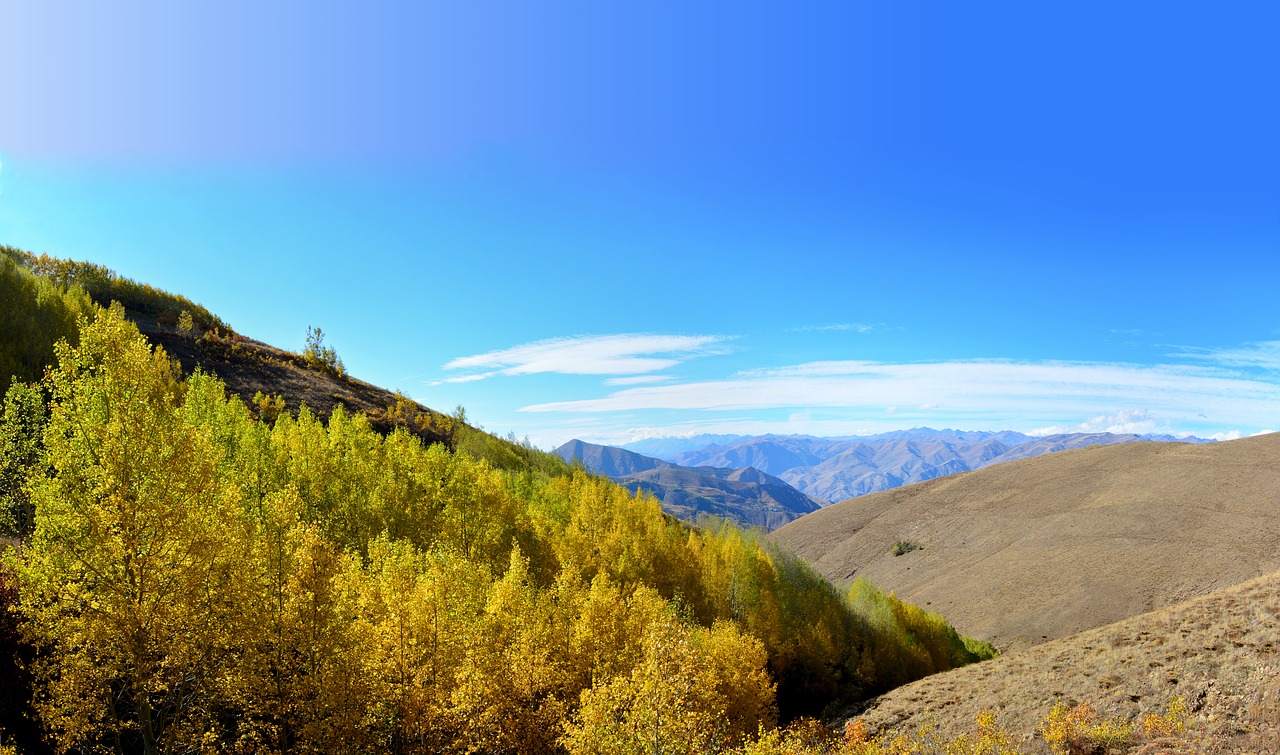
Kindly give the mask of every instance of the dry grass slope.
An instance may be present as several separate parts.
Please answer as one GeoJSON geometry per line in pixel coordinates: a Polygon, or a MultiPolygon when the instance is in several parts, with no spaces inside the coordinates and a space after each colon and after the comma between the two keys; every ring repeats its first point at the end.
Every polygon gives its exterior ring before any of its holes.
{"type": "Polygon", "coordinates": [[[838,584],[864,575],[899,597],[943,614],[963,633],[993,642],[1002,651],[1014,650],[1103,625],[1228,587],[1280,568],[1280,433],[1216,444],[1145,443],[1087,448],[1002,464],[843,502],[805,516],[772,534],[838,584]],[[898,557],[892,551],[901,540],[919,547],[898,557]]]}
{"type": "MultiPolygon", "coordinates": [[[[186,373],[198,367],[217,376],[225,382],[229,391],[238,395],[247,403],[259,392],[283,397],[287,411],[295,414],[304,404],[314,413],[325,419],[340,403],[349,414],[364,412],[376,429],[387,433],[394,425],[387,415],[387,409],[396,403],[398,396],[392,392],[344,374],[337,374],[308,364],[300,355],[239,335],[229,335],[216,340],[183,333],[176,327],[135,312],[128,312],[129,316],[151,343],[163,346],[170,356],[178,359],[186,373]]],[[[428,442],[443,442],[447,439],[438,432],[422,431],[420,435],[428,442]]],[[[414,405],[418,411],[436,413],[424,406],[414,405]]]]}
{"type": "Polygon", "coordinates": [[[1148,743],[1136,752],[1280,753],[1280,573],[1275,573],[1213,594],[988,661],[926,678],[873,699],[857,716],[874,732],[892,729],[909,732],[930,724],[940,733],[951,737],[969,730],[981,709],[994,710],[999,724],[1014,735],[1022,751],[1033,753],[1050,751],[1035,729],[1057,701],[1072,706],[1088,702],[1103,716],[1132,720],[1165,710],[1174,695],[1182,696],[1190,709],[1189,731],[1181,737],[1148,743]]]}

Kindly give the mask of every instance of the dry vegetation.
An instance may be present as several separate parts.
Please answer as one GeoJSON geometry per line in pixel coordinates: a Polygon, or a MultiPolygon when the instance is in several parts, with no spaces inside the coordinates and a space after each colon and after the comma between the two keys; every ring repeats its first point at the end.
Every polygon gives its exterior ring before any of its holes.
{"type": "MultiPolygon", "coordinates": [[[[290,352],[240,335],[221,332],[188,333],[176,326],[131,310],[128,314],[149,341],[162,347],[179,361],[187,373],[198,367],[217,376],[226,383],[230,391],[249,399],[258,393],[280,396],[284,402],[284,410],[295,414],[304,404],[322,418],[327,418],[339,403],[349,413],[365,412],[375,428],[385,433],[397,423],[387,410],[404,397],[341,372],[317,368],[298,353],[290,352]]],[[[429,442],[446,441],[447,417],[415,403],[412,409],[433,419],[425,428],[408,425],[429,442]]]]}
{"type": "Polygon", "coordinates": [[[1186,734],[1156,739],[1139,746],[1133,752],[1280,752],[1280,572],[1197,599],[982,663],[927,678],[881,695],[850,715],[863,723],[871,734],[892,730],[909,733],[926,726],[945,738],[971,733],[982,710],[992,711],[1019,751],[1035,753],[1051,751],[1037,729],[1058,702],[1069,708],[1088,703],[1104,720],[1137,721],[1146,714],[1165,712],[1176,695],[1186,702],[1189,716],[1186,734]]]}

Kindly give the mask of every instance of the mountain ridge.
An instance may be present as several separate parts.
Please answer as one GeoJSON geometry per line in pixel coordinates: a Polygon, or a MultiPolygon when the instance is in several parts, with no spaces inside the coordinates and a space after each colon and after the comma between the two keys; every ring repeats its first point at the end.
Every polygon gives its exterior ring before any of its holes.
{"type": "Polygon", "coordinates": [[[1035,437],[1014,431],[967,431],[947,429],[915,428],[871,435],[822,438],[809,435],[767,435],[741,437],[728,443],[710,443],[705,446],[654,456],[682,466],[711,466],[733,468],[752,466],[781,479],[804,493],[819,500],[839,501],[912,483],[1000,463],[1078,447],[1147,441],[1203,443],[1208,441],[1192,437],[1181,439],[1166,435],[1121,433],[1066,433],[1035,437]]]}
{"type": "Polygon", "coordinates": [[[693,524],[708,514],[750,526],[758,526],[770,530],[818,509],[827,502],[808,497],[782,480],[752,467],[730,468],[706,466],[691,467],[676,464],[621,448],[588,443],[575,439],[564,444],[552,453],[570,462],[579,462],[590,471],[606,476],[633,492],[645,492],[658,499],[666,512],[693,524]]]}

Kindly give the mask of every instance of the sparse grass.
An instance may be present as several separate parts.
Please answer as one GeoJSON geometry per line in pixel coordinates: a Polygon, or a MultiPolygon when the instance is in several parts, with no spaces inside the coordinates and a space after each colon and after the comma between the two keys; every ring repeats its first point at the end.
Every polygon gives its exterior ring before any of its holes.
{"type": "Polygon", "coordinates": [[[1022,752],[1053,752],[1040,727],[1055,706],[1068,713],[1087,703],[1093,721],[1108,721],[1134,731],[1133,752],[1280,752],[1280,576],[1280,572],[1198,599],[918,681],[877,698],[858,717],[869,733],[914,732],[927,725],[936,736],[953,738],[969,730],[982,709],[994,710],[1022,752]]]}
{"type": "MultiPolygon", "coordinates": [[[[848,721],[841,732],[835,732],[811,719],[801,719],[782,730],[763,734],[757,742],[746,745],[738,752],[742,755],[1013,755],[1027,751],[1027,744],[1001,724],[995,711],[983,709],[958,732],[949,732],[938,725],[939,716],[929,716],[915,729],[874,733],[860,718],[848,721]]],[[[1054,705],[1039,726],[1044,742],[1055,755],[1104,755],[1127,752],[1137,745],[1150,744],[1166,747],[1179,742],[1178,737],[1184,733],[1188,710],[1180,697],[1174,697],[1164,715],[1151,714],[1140,723],[1121,719],[1099,717],[1086,703],[1070,709],[1060,702],[1054,705]]]]}

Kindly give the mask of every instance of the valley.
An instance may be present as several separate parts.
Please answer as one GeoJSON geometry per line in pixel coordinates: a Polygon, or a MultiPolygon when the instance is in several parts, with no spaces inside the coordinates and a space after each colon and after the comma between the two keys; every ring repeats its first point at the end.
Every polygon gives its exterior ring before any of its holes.
{"type": "Polygon", "coordinates": [[[1076,448],[1147,441],[1202,443],[1203,439],[1113,432],[1056,434],[1032,436],[1010,430],[997,432],[940,430],[924,427],[875,435],[840,438],[823,438],[808,436],[767,436],[707,438],[677,445],[673,439],[656,439],[628,444],[632,448],[673,449],[656,455],[675,464],[732,468],[750,466],[780,478],[808,495],[833,502],[1005,462],[1076,448]]]}
{"type": "Polygon", "coordinates": [[[282,752],[296,739],[316,751],[377,751],[392,737],[404,752],[449,750],[595,753],[599,742],[657,725],[663,740],[746,755],[893,752],[897,736],[969,748],[975,722],[993,716],[1011,752],[1049,752],[1046,718],[1086,709],[1129,734],[1122,752],[1265,751],[1277,746],[1280,561],[1280,433],[1212,443],[1107,433],[1044,436],[918,429],[860,438],[770,436],[648,441],[656,456],[573,440],[552,454],[474,428],[460,408],[450,416],[356,379],[332,364],[250,340],[190,302],[90,266],[5,250],[6,322],[58,322],[63,331],[32,329],[2,345],[13,378],[0,428],[8,557],[0,574],[0,662],[17,683],[0,694],[0,727],[36,753],[83,738],[178,747],[200,729],[205,740],[282,752]],[[170,597],[85,572],[108,573],[139,558],[165,572],[170,597]],[[119,691],[118,708],[106,710],[62,687],[34,696],[54,678],[119,691]],[[1182,724],[1138,735],[1138,721],[1163,711],[1182,724]],[[831,490],[876,490],[833,504],[802,491],[831,490]],[[299,657],[309,646],[324,662],[310,671],[273,658],[299,657]],[[86,470],[122,490],[103,495],[79,482],[86,470]],[[53,346],[78,311],[77,343],[53,346]],[[156,605],[163,634],[131,606],[156,605]],[[121,645],[111,626],[126,626],[142,645],[121,645]],[[87,660],[98,652],[117,653],[116,667],[87,660]],[[319,732],[342,730],[338,750],[319,732]],[[153,716],[151,735],[138,729],[142,713],[153,716]],[[861,739],[838,742],[847,724],[861,739]],[[428,636],[443,650],[420,654],[428,636]]]}

